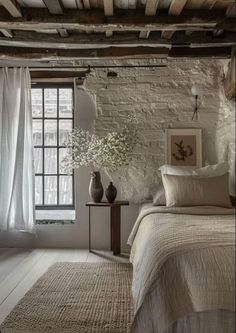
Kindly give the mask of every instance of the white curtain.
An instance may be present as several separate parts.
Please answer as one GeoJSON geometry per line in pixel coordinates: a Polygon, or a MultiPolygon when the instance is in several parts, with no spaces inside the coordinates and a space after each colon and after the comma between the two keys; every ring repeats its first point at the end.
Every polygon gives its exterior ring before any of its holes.
{"type": "Polygon", "coordinates": [[[30,93],[30,77],[28,69],[24,68],[4,68],[0,70],[0,230],[18,230],[30,232],[34,231],[35,220],[34,205],[34,180],[33,157],[32,123],[30,93]]]}

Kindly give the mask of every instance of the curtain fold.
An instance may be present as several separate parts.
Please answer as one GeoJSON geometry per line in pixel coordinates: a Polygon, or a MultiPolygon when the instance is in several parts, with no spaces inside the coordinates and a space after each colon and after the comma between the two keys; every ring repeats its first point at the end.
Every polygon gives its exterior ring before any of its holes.
{"type": "Polygon", "coordinates": [[[9,230],[13,229],[30,232],[34,232],[35,221],[34,200],[34,180],[33,157],[32,122],[30,94],[31,84],[29,70],[25,68],[4,68],[0,70],[0,230],[9,230]]]}

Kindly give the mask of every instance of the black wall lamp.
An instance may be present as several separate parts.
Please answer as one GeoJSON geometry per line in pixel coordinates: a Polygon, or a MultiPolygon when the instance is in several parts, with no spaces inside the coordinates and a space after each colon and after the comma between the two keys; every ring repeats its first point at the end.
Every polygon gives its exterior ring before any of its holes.
{"type": "Polygon", "coordinates": [[[200,90],[198,86],[197,85],[193,85],[191,89],[191,91],[193,95],[195,98],[195,105],[193,114],[192,119],[193,121],[194,119],[198,120],[198,116],[199,102],[200,90]]]}

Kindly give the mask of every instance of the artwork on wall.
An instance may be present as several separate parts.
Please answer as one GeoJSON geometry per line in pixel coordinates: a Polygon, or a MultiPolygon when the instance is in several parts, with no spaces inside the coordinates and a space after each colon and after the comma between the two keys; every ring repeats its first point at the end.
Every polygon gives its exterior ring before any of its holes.
{"type": "Polygon", "coordinates": [[[166,163],[171,165],[184,167],[189,168],[197,168],[202,167],[202,129],[166,129],[166,163]]]}

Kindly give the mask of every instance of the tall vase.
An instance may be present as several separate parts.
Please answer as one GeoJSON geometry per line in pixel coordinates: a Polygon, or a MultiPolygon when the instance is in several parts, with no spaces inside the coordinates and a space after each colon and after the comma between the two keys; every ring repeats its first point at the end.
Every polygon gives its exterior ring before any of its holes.
{"type": "Polygon", "coordinates": [[[104,192],[103,187],[101,181],[101,177],[100,172],[93,172],[92,175],[90,182],[89,189],[89,193],[91,197],[93,200],[93,202],[97,203],[101,202],[104,192]]]}
{"type": "Polygon", "coordinates": [[[105,192],[106,197],[109,203],[113,203],[114,202],[117,195],[117,190],[115,186],[114,186],[112,182],[111,181],[105,192]]]}

